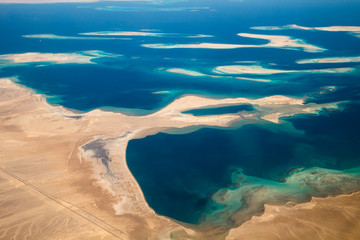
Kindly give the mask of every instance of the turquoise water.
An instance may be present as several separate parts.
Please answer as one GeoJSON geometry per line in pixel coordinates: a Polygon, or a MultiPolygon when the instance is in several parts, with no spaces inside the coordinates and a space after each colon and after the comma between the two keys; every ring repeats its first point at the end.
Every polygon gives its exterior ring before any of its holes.
{"type": "MultiPolygon", "coordinates": [[[[52,65],[35,69],[35,65],[0,69],[0,76],[18,76],[20,83],[53,97],[48,100],[73,109],[85,111],[104,106],[129,109],[157,110],[184,94],[196,94],[221,97],[261,97],[278,94],[302,97],[325,85],[336,85],[349,89],[357,87],[358,74],[349,74],[340,78],[331,74],[316,74],[298,75],[280,74],[273,76],[248,75],[247,77],[264,78],[275,81],[267,83],[244,81],[231,78],[194,78],[183,75],[165,74],[159,73],[158,68],[182,68],[198,70],[208,75],[214,67],[244,61],[255,61],[259,64],[270,67],[275,64],[275,68],[286,69],[300,69],[334,67],[334,65],[328,66],[299,65],[294,63],[297,59],[343,55],[360,55],[359,39],[346,33],[336,33],[288,30],[277,32],[251,30],[252,26],[296,24],[305,26],[350,25],[359,25],[356,9],[360,3],[335,3],[324,6],[319,13],[317,3],[287,3],[283,1],[274,1],[269,5],[266,1],[257,0],[244,2],[210,1],[177,2],[159,6],[159,8],[196,7],[206,7],[207,10],[191,11],[148,11],[141,11],[141,8],[157,8],[154,4],[126,3],[61,4],[11,5],[1,5],[3,13],[0,17],[0,30],[3,34],[0,43],[0,54],[31,52],[65,53],[92,50],[99,50],[123,56],[114,58],[94,59],[96,66],[80,64],[52,65]],[[277,34],[288,35],[303,39],[312,44],[321,46],[330,50],[320,53],[310,53],[285,49],[247,48],[220,50],[198,49],[152,49],[141,47],[142,44],[163,43],[198,43],[202,42],[239,44],[259,44],[267,41],[257,39],[241,38],[235,35],[240,32],[262,34],[277,34]],[[129,40],[60,40],[23,38],[22,35],[41,34],[54,34],[62,36],[82,36],[78,33],[102,31],[138,31],[142,29],[152,29],[156,32],[175,33],[180,37],[133,37],[129,40]],[[114,6],[138,9],[137,11],[106,11],[96,10],[101,7],[114,6]],[[211,38],[185,38],[180,35],[203,34],[215,36],[211,38]],[[169,94],[152,94],[159,91],[169,91],[169,94]],[[333,17],[327,17],[334,12],[333,17]]],[[[342,100],[349,98],[344,95],[342,100]]]]}
{"type": "MultiPolygon", "coordinates": [[[[49,102],[80,111],[88,111],[99,108],[135,115],[145,115],[160,109],[183,95],[191,94],[219,98],[237,97],[260,98],[279,94],[294,97],[307,97],[306,102],[324,103],[346,101],[342,106],[343,111],[331,112],[324,111],[318,116],[297,116],[287,119],[297,130],[280,126],[255,122],[238,128],[218,129],[203,129],[187,134],[174,135],[162,133],[142,139],[130,141],[127,153],[128,165],[141,187],[150,206],[158,213],[185,222],[196,223],[209,221],[217,225],[239,224],[245,219],[261,210],[264,203],[283,203],[287,201],[307,201],[312,196],[325,196],[358,190],[359,144],[360,82],[359,63],[297,64],[297,60],[313,58],[360,56],[360,40],[356,33],[296,30],[292,29],[277,31],[250,29],[256,26],[281,26],[289,24],[311,27],[338,26],[360,26],[360,2],[335,0],[324,3],[318,0],[294,1],[277,0],[221,1],[202,1],[198,0],[149,3],[131,2],[117,2],[50,4],[10,4],[0,5],[0,77],[17,77],[18,82],[46,96],[49,102]],[[144,43],[165,45],[210,43],[227,44],[266,44],[266,40],[238,37],[238,33],[281,35],[298,38],[327,50],[315,53],[277,48],[199,49],[155,49],[143,47],[144,43]],[[18,54],[30,52],[72,54],[91,50],[102,51],[109,55],[92,59],[91,62],[65,64],[42,62],[15,64],[6,60],[5,54],[18,54]],[[265,68],[287,70],[302,70],[350,67],[356,69],[348,73],[282,73],[270,75],[248,74],[242,75],[228,74],[224,76],[214,75],[213,68],[224,65],[257,65],[265,68]],[[85,39],[84,32],[147,31],[153,33],[164,33],[162,37],[138,36],[100,36],[85,39]],[[172,68],[183,69],[200,73],[200,77],[169,73],[164,70],[172,68]],[[51,34],[63,37],[60,39],[26,38],[22,35],[51,34]],[[211,36],[203,37],[193,37],[200,34],[211,36]]],[[[190,110],[186,112],[197,116],[252,111],[252,105],[190,110]]]]}
{"type": "Polygon", "coordinates": [[[288,201],[304,201],[309,200],[311,196],[324,196],[360,190],[359,170],[355,176],[349,176],[345,173],[338,179],[329,175],[329,179],[323,179],[320,184],[317,179],[308,179],[306,174],[314,167],[321,168],[325,172],[331,173],[330,169],[342,171],[348,169],[358,168],[360,164],[360,158],[359,139],[360,127],[358,123],[360,119],[359,105],[355,105],[347,110],[331,114],[324,112],[318,117],[306,116],[289,119],[300,132],[288,132],[274,125],[267,126],[247,125],[234,130],[221,129],[202,129],[185,135],[174,135],[162,133],[142,139],[130,141],[127,152],[128,166],[140,184],[149,203],[157,212],[180,220],[185,222],[198,223],[206,220],[218,223],[230,222],[232,216],[214,216],[214,212],[218,211],[223,214],[227,210],[244,212],[244,218],[248,209],[239,202],[247,196],[251,198],[253,190],[261,187],[275,192],[264,199],[259,199],[260,204],[251,210],[253,214],[261,210],[263,202],[284,203],[288,201]],[[211,197],[221,189],[231,189],[238,197],[237,203],[227,202],[223,205],[216,204],[211,197]],[[308,187],[303,188],[301,183],[287,183],[287,177],[291,174],[293,169],[298,169],[298,178],[308,181],[308,187]],[[320,191],[321,185],[325,188],[320,191]]]}
{"type": "Polygon", "coordinates": [[[189,114],[191,114],[195,116],[214,115],[222,114],[237,113],[241,111],[250,111],[254,110],[252,106],[253,105],[236,105],[238,106],[233,106],[221,107],[213,108],[197,109],[186,111],[182,113],[189,114]]]}

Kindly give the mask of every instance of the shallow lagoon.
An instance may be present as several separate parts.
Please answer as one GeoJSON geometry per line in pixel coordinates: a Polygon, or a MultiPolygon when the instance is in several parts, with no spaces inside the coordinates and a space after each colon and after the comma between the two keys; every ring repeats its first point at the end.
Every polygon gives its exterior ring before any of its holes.
{"type": "MultiPolygon", "coordinates": [[[[350,109],[343,112],[331,113],[323,112],[319,117],[309,116],[298,117],[289,119],[299,131],[286,131],[273,124],[261,125],[246,125],[235,130],[206,128],[188,134],[174,135],[162,133],[144,138],[130,141],[127,152],[128,166],[138,181],[150,206],[157,212],[184,222],[197,223],[203,218],[211,217],[213,210],[219,211],[222,207],[212,201],[211,196],[221,189],[238,189],[240,184],[233,181],[234,173],[239,171],[258,187],[265,186],[275,192],[272,199],[263,200],[272,202],[301,201],[309,200],[309,196],[324,196],[360,188],[345,177],[339,180],[334,180],[332,188],[318,192],[311,189],[303,189],[298,185],[281,185],[287,177],[298,170],[304,170],[316,167],[326,169],[342,170],[360,167],[360,155],[358,135],[360,128],[357,123],[360,119],[360,105],[353,105],[350,109]],[[342,191],[341,186],[347,184],[352,185],[342,191]],[[283,191],[282,195],[277,193],[283,191]]],[[[241,210],[241,203],[236,206],[241,210]]],[[[318,184],[314,182],[308,184],[318,184]]]]}
{"type": "Polygon", "coordinates": [[[252,106],[253,105],[238,105],[234,106],[230,106],[213,108],[196,109],[183,112],[185,114],[191,114],[195,116],[214,115],[232,113],[237,113],[241,111],[250,111],[254,110],[252,106]]]}

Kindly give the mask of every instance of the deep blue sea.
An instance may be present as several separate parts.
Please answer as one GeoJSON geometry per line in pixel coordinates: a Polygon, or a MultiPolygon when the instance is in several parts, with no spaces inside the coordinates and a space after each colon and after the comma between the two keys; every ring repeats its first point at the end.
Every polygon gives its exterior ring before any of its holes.
{"type": "MultiPolygon", "coordinates": [[[[360,1],[324,0],[247,0],[165,1],[160,4],[148,2],[116,2],[49,4],[0,4],[0,77],[17,77],[18,82],[46,96],[49,102],[79,111],[88,111],[98,108],[110,109],[132,114],[147,114],[163,107],[184,94],[193,94],[218,98],[229,97],[242,97],[257,98],[281,94],[292,97],[310,96],[306,101],[320,103],[343,101],[342,110],[333,112],[324,111],[318,116],[309,115],[293,117],[285,120],[295,129],[281,128],[274,124],[251,124],[237,128],[221,129],[206,128],[187,134],[170,134],[162,133],[144,138],[130,141],[127,153],[128,165],[141,187],[150,206],[158,213],[187,223],[198,223],[222,208],[221,204],[214,206],[213,195],[221,189],[239,189],[239,183],[234,183],[233,173],[241,169],[242,175],[256,178],[257,187],[273,182],[277,187],[292,169],[310,169],[315,167],[342,171],[360,167],[359,133],[360,105],[360,62],[329,64],[296,64],[297,60],[313,58],[360,56],[360,33],[319,31],[308,31],[291,29],[276,31],[250,29],[257,26],[281,26],[292,24],[309,27],[344,26],[360,26],[360,1]],[[273,48],[201,49],[154,49],[140,46],[144,44],[187,44],[191,43],[264,44],[265,40],[238,37],[237,33],[245,33],[292,36],[328,50],[315,53],[296,50],[273,48]],[[216,66],[237,65],[260,65],[267,68],[290,70],[321,69],[339,67],[353,67],[355,71],[340,74],[326,73],[307,73],[263,75],[248,74],[242,77],[266,80],[271,82],[240,80],[229,74],[222,77],[197,77],[167,72],[170,68],[186,69],[210,75],[216,66]],[[8,64],[1,58],[6,54],[18,54],[31,52],[48,53],[77,53],[91,50],[97,50],[118,56],[95,58],[92,64],[64,64],[46,63],[8,64]],[[174,34],[160,37],[124,36],[116,39],[106,36],[101,39],[60,39],[26,38],[22,35],[49,34],[71,37],[87,37],[79,34],[100,31],[145,31],[174,34]],[[334,86],[337,90],[320,95],[316,93],[326,86],[334,86]],[[185,37],[197,34],[212,35],[204,38],[185,37]]],[[[230,108],[195,110],[186,113],[197,115],[232,113],[245,110],[251,111],[251,106],[240,106],[230,108]]],[[[331,188],[319,195],[324,196],[340,192],[331,188]]],[[[317,195],[315,190],[303,190],[306,196],[317,195]]],[[[239,209],[247,207],[240,204],[239,209]]]]}

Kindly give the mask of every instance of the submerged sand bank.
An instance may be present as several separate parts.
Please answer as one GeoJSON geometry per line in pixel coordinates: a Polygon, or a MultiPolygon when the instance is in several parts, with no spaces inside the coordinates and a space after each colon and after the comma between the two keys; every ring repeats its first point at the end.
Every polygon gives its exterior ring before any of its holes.
{"type": "Polygon", "coordinates": [[[180,129],[207,126],[226,127],[235,122],[279,122],[281,117],[304,113],[315,113],[323,108],[337,108],[337,104],[304,104],[304,100],[282,96],[274,96],[258,99],[237,98],[221,99],[211,99],[195,96],[183,96],[159,111],[147,116],[128,116],[123,114],[96,110],[83,114],[79,114],[48,104],[43,97],[15,84],[9,79],[0,79],[0,167],[0,183],[1,187],[0,212],[4,213],[0,221],[0,238],[9,239],[15,236],[19,239],[54,239],[58,238],[67,239],[170,239],[170,234],[176,239],[224,239],[225,235],[216,235],[212,233],[197,233],[196,229],[185,227],[170,219],[157,215],[147,204],[139,186],[127,167],[125,155],[128,141],[135,138],[139,138],[168,129],[180,129]],[[229,114],[197,117],[189,114],[182,114],[183,111],[199,108],[245,104],[253,105],[254,111],[240,114],[229,114]]]}

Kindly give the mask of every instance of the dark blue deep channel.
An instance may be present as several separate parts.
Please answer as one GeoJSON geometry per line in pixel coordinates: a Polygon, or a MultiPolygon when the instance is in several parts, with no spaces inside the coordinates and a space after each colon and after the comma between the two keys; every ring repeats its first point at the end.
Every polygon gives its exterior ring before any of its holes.
{"type": "Polygon", "coordinates": [[[213,193],[222,188],[227,188],[231,183],[230,178],[232,170],[242,168],[246,176],[253,176],[266,180],[280,181],[292,169],[300,167],[318,167],[341,170],[360,166],[360,154],[358,133],[360,133],[360,105],[351,105],[348,109],[342,112],[330,113],[323,112],[319,117],[307,116],[297,117],[290,120],[298,130],[304,130],[303,134],[286,132],[277,130],[276,126],[266,125],[266,128],[255,125],[247,125],[234,130],[205,128],[188,134],[176,135],[161,133],[141,139],[130,141],[127,150],[127,162],[131,171],[140,185],[149,204],[158,213],[182,221],[196,224],[209,209],[205,206],[211,202],[210,198],[213,193]]]}

